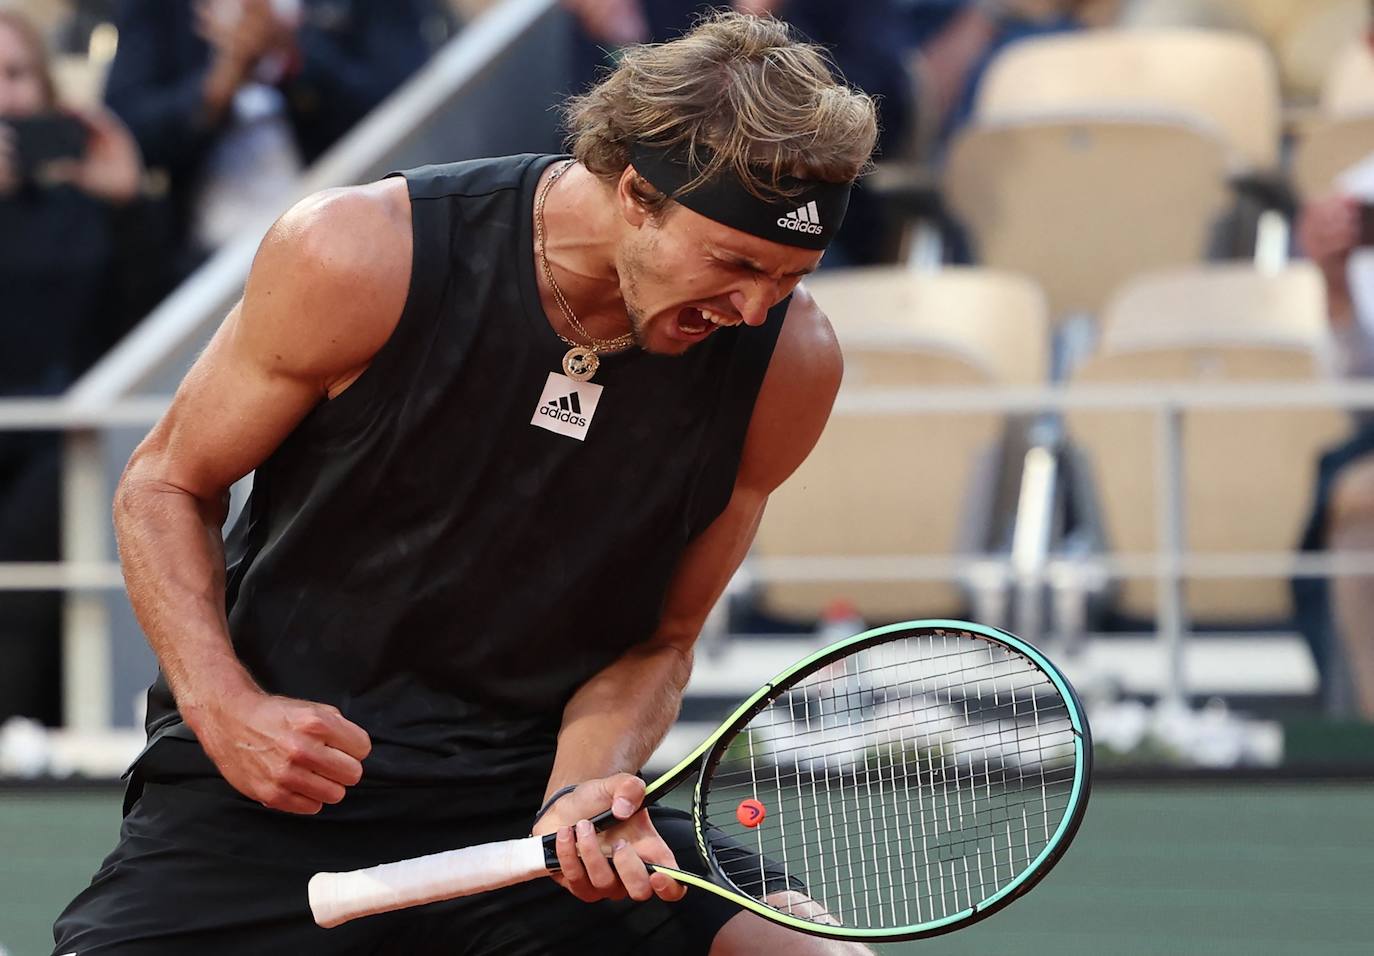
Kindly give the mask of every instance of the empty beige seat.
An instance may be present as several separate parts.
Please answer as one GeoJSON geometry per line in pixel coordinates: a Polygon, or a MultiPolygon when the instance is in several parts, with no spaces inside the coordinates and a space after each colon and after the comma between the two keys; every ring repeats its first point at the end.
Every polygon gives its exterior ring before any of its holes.
{"type": "Polygon", "coordinates": [[[1303,124],[1293,157],[1293,181],[1304,200],[1318,198],[1332,191],[1340,174],[1358,162],[1374,153],[1374,54],[1363,39],[1349,41],[1330,68],[1323,84],[1319,114],[1303,124]]]}
{"type": "Polygon", "coordinates": [[[1318,270],[1308,262],[1295,262],[1276,272],[1265,272],[1246,262],[1230,262],[1201,265],[1139,276],[1129,281],[1113,296],[1101,318],[1099,347],[1102,352],[1119,352],[1181,345],[1287,345],[1308,348],[1321,357],[1327,353],[1329,336],[1324,282],[1318,270]]]}
{"type": "MultiPolygon", "coordinates": [[[[999,382],[1025,383],[1044,379],[1048,325],[1044,296],[1025,278],[975,269],[951,269],[925,275],[891,269],[870,269],[819,275],[807,285],[833,322],[846,356],[846,376],[840,404],[810,458],[770,499],[753,551],[760,558],[840,558],[945,557],[976,552],[985,526],[1005,418],[996,412],[922,414],[901,410],[851,411],[844,407],[846,396],[872,393],[876,387],[976,386],[999,382]]],[[[770,614],[812,620],[835,598],[848,598],[870,622],[959,614],[965,609],[964,593],[956,583],[907,580],[864,580],[857,574],[819,580],[762,582],[759,603],[770,614]]]]}
{"type": "MultiPolygon", "coordinates": [[[[1294,8],[1283,24],[1281,32],[1272,39],[1284,86],[1291,96],[1312,99],[1325,85],[1332,64],[1347,46],[1352,38],[1361,34],[1369,24],[1370,8],[1368,0],[1284,0],[1294,8]]],[[[1275,0],[1248,0],[1252,3],[1271,3],[1275,0]]]]}
{"type": "Polygon", "coordinates": [[[1368,9],[1367,0],[1131,0],[1123,9],[1119,25],[1138,28],[1202,27],[1235,31],[1251,35],[1266,43],[1275,56],[1286,97],[1314,97],[1334,51],[1356,32],[1368,9]]]}
{"type": "Polygon", "coordinates": [[[1274,62],[1262,42],[1249,36],[1223,31],[1179,28],[1175,29],[1099,30],[1037,38],[1014,44],[993,61],[979,90],[976,112],[978,122],[1024,119],[1051,114],[1118,117],[1171,115],[1213,128],[1241,168],[1268,170],[1278,167],[1280,99],[1274,62]]]}
{"type": "MultiPolygon", "coordinates": [[[[1317,458],[1349,431],[1346,413],[1327,409],[1268,409],[1191,410],[1182,415],[1182,448],[1185,548],[1206,555],[1294,551],[1311,505],[1317,458]]],[[[1158,546],[1156,415],[1149,412],[1075,410],[1066,416],[1070,440],[1085,458],[1097,502],[1105,544],[1110,553],[1139,554],[1154,552],[1158,546]]],[[[1221,346],[1183,346],[1099,354],[1083,362],[1073,374],[1072,383],[1247,382],[1295,382],[1319,380],[1325,373],[1320,355],[1298,345],[1221,346]]],[[[1185,582],[1185,608],[1193,623],[1271,621],[1285,618],[1292,612],[1288,583],[1285,579],[1196,579],[1185,582]]],[[[1121,581],[1115,606],[1123,613],[1140,618],[1154,618],[1157,594],[1152,578],[1121,581]]]]}
{"type": "MultiPolygon", "coordinates": [[[[807,288],[830,319],[846,357],[846,386],[941,384],[906,364],[912,351],[934,356],[948,354],[955,364],[975,363],[993,380],[1010,384],[1038,384],[1047,378],[1048,333],[1047,300],[1037,285],[1023,276],[989,269],[953,267],[922,273],[899,267],[873,267],[821,273],[807,281],[807,288]]],[[[950,373],[950,382],[967,380],[960,373],[950,373]]]]}
{"type": "MultiPolygon", "coordinates": [[[[1245,264],[1228,262],[1137,277],[1113,297],[1102,318],[1099,352],[1075,371],[1073,383],[1232,382],[1319,381],[1328,373],[1329,343],[1324,284],[1314,266],[1298,262],[1271,274],[1245,264]]],[[[1348,416],[1339,409],[1198,409],[1184,412],[1182,457],[1186,548],[1199,553],[1283,552],[1294,549],[1311,504],[1317,457],[1349,431],[1348,416]]],[[[1080,410],[1066,416],[1071,443],[1086,456],[1107,546],[1114,552],[1141,554],[1157,547],[1157,417],[1149,412],[1080,410]]],[[[1186,585],[1187,610],[1195,621],[1275,621],[1291,612],[1285,579],[1193,580],[1186,585]]],[[[1154,616],[1156,593],[1151,579],[1123,581],[1116,606],[1129,615],[1146,618],[1154,616]]]]}
{"type": "MultiPolygon", "coordinates": [[[[1002,427],[1001,416],[987,412],[964,414],[845,413],[841,408],[832,417],[811,457],[771,497],[752,552],[761,558],[872,558],[948,556],[974,553],[979,547],[970,530],[980,516],[972,513],[989,493],[976,491],[986,482],[1002,427]]],[[[774,615],[801,620],[815,620],[832,600],[840,597],[853,602],[867,622],[959,615],[966,604],[961,589],[954,583],[907,580],[864,580],[866,571],[802,581],[763,581],[758,593],[761,608],[774,615]]],[[[980,385],[990,380],[970,365],[963,384],[980,385]]]]}
{"type": "Polygon", "coordinates": [[[1344,47],[1331,65],[1322,88],[1320,106],[1322,113],[1333,117],[1374,112],[1374,53],[1362,38],[1352,38],[1344,47]]]}
{"type": "Polygon", "coordinates": [[[1202,260],[1217,219],[1233,204],[1229,182],[1237,172],[1272,172],[1278,165],[1280,105],[1275,67],[1263,43],[1251,37],[1219,30],[1181,29],[1109,29],[1037,38],[1012,45],[993,62],[981,85],[973,123],[960,133],[950,151],[944,185],[953,212],[969,228],[980,263],[1029,274],[1046,288],[1056,318],[1098,310],[1111,290],[1132,275],[1202,260]]]}
{"type": "Polygon", "coordinates": [[[1183,122],[1096,118],[980,123],[967,127],[953,142],[944,177],[944,190],[951,209],[969,230],[980,263],[1029,275],[1045,289],[1055,319],[1082,312],[1097,312],[1113,289],[1134,274],[1202,261],[1213,225],[1229,204],[1227,147],[1205,128],[1183,122]]]}

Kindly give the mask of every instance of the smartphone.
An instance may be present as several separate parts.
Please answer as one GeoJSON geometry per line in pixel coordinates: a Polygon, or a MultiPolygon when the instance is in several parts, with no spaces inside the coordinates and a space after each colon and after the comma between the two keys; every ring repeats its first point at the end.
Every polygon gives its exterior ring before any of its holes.
{"type": "Polygon", "coordinates": [[[13,130],[17,162],[22,175],[29,176],[48,163],[61,159],[78,159],[84,155],[89,134],[86,126],[77,118],[64,114],[53,113],[27,117],[6,118],[3,122],[13,130]]]}
{"type": "Polygon", "coordinates": [[[1357,245],[1361,247],[1374,247],[1374,203],[1359,203],[1359,233],[1357,245]]]}

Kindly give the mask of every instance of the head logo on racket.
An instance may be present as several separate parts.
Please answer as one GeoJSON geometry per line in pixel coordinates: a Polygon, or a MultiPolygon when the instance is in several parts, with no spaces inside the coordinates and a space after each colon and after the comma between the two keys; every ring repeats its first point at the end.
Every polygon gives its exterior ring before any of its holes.
{"type": "Polygon", "coordinates": [[[741,801],[736,811],[736,817],[741,824],[752,829],[762,823],[766,815],[766,809],[762,803],[755,799],[750,798],[741,801]]]}

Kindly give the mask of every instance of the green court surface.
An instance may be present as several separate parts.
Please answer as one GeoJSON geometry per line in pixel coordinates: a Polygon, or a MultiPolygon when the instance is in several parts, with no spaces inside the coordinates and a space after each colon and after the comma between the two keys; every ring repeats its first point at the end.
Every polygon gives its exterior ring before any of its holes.
{"type": "MultiPolygon", "coordinates": [[[[881,953],[947,956],[1000,953],[1057,956],[1135,956],[1162,954],[1271,954],[1275,956],[1330,956],[1374,953],[1374,785],[1288,784],[1098,786],[1078,839],[1058,867],[1032,893],[979,925],[943,938],[882,946],[881,953]]],[[[116,792],[0,791],[0,947],[11,956],[39,956],[49,953],[49,925],[66,900],[82,886],[117,834],[119,796],[116,792]]]]}

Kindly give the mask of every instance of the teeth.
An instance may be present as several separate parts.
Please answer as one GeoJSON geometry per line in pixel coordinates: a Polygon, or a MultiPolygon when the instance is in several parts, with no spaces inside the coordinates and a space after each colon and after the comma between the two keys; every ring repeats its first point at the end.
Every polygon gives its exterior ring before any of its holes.
{"type": "Polygon", "coordinates": [[[724,317],[717,313],[706,310],[700,310],[703,317],[716,326],[724,327],[730,324],[724,317]]]}

